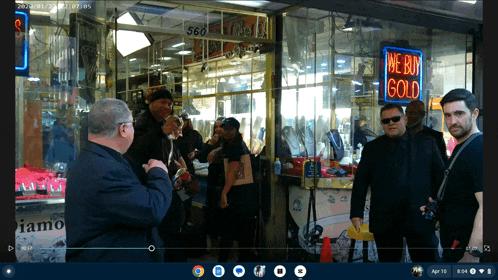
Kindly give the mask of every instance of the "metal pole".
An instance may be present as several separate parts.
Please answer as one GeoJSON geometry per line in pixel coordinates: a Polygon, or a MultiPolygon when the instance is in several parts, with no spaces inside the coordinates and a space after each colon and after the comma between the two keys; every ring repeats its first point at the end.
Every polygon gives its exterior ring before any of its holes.
{"type": "Polygon", "coordinates": [[[16,168],[20,168],[23,167],[24,157],[24,97],[24,83],[25,77],[16,77],[16,95],[15,99],[16,111],[16,123],[15,127],[16,131],[15,136],[16,140],[15,145],[16,154],[15,161],[16,168]]]}
{"type": "Polygon", "coordinates": [[[130,74],[129,69],[130,71],[129,62],[129,58],[128,56],[124,59],[126,59],[126,91],[125,102],[128,102],[129,98],[129,78],[130,74]]]}
{"type": "Polygon", "coordinates": [[[115,27],[115,31],[114,36],[115,34],[114,43],[115,41],[114,52],[114,62],[115,66],[114,77],[114,91],[113,97],[115,98],[117,94],[117,90],[118,72],[118,64],[117,54],[118,56],[117,47],[117,37],[118,25],[117,21],[118,15],[118,11],[116,7],[115,9],[114,21],[115,27]]]}

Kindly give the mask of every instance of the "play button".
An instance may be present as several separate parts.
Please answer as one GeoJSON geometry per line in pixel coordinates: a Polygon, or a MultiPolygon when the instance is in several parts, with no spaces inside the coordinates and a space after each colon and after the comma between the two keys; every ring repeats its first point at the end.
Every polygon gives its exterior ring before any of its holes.
{"type": "Polygon", "coordinates": [[[14,247],[13,247],[9,245],[8,248],[8,250],[9,252],[14,250],[14,247]]]}

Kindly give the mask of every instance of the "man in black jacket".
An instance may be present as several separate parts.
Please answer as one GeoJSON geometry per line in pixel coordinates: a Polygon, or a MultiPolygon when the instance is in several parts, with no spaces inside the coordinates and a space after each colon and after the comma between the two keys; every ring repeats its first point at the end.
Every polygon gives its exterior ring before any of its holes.
{"type": "Polygon", "coordinates": [[[379,262],[398,262],[402,259],[403,238],[405,236],[411,259],[415,262],[437,262],[437,247],[435,235],[435,225],[433,221],[426,220],[420,213],[419,207],[425,203],[431,195],[435,195],[442,180],[444,169],[444,165],[438,151],[436,142],[431,136],[423,135],[411,140],[406,131],[406,117],[401,106],[396,104],[386,104],[381,110],[381,122],[385,135],[381,136],[365,145],[354,181],[351,202],[350,219],[359,233],[359,225],[363,223],[363,217],[368,187],[371,186],[371,202],[369,216],[369,230],[373,233],[378,250],[379,262]]]}
{"type": "Polygon", "coordinates": [[[115,99],[103,99],[94,104],[90,110],[88,124],[88,141],[79,155],[67,180],[65,212],[67,243],[66,262],[162,262],[164,258],[164,249],[159,249],[150,251],[146,249],[152,244],[156,248],[164,248],[157,229],[170,206],[172,188],[165,165],[160,161],[152,159],[142,166],[147,176],[147,182],[142,184],[129,164],[122,156],[130,146],[134,138],[133,118],[125,102],[115,99]]]}
{"type": "MultiPolygon", "coordinates": [[[[179,167],[178,165],[184,166],[179,150],[173,148],[172,155],[173,160],[169,163],[166,162],[172,149],[171,141],[166,137],[176,129],[176,123],[173,117],[168,121],[165,119],[172,114],[172,96],[170,92],[166,90],[159,90],[152,93],[147,99],[149,105],[148,109],[137,116],[137,121],[135,127],[135,140],[124,156],[142,181],[145,177],[143,170],[139,168],[149,157],[163,159],[169,170],[169,178],[172,180],[179,167]]],[[[159,227],[159,232],[165,243],[166,247],[171,248],[176,248],[181,247],[179,237],[182,225],[183,205],[182,201],[179,195],[176,191],[172,191],[172,200],[170,209],[162,221],[159,227]]],[[[165,257],[165,261],[186,261],[186,256],[180,250],[167,250],[165,257]]]]}
{"type": "Polygon", "coordinates": [[[446,145],[443,137],[443,133],[423,125],[423,120],[426,114],[425,110],[425,106],[423,102],[419,100],[415,100],[410,102],[406,109],[407,121],[407,128],[409,135],[413,138],[421,134],[426,134],[431,136],[435,139],[442,158],[445,165],[448,159],[446,151],[446,145]]]}

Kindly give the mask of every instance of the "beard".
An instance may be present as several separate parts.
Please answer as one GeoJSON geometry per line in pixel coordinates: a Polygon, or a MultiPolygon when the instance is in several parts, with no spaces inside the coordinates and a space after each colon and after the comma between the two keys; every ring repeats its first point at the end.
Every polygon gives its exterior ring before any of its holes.
{"type": "Polygon", "coordinates": [[[472,125],[471,120],[472,122],[471,118],[470,120],[461,125],[456,124],[452,126],[448,129],[450,133],[456,140],[464,138],[472,131],[472,125]]]}

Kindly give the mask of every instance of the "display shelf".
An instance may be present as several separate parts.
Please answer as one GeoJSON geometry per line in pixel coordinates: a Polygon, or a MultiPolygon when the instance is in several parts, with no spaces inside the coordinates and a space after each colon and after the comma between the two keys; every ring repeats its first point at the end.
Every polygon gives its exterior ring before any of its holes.
{"type": "MultiPolygon", "coordinates": [[[[352,189],[352,186],[354,177],[329,177],[327,178],[317,178],[318,182],[317,183],[317,188],[322,189],[352,189]]],[[[294,185],[298,185],[304,189],[311,189],[314,184],[314,178],[305,178],[298,176],[283,174],[277,174],[281,182],[286,182],[291,183],[294,185]]]]}
{"type": "Polygon", "coordinates": [[[58,213],[64,213],[65,198],[52,198],[50,199],[26,200],[20,200],[16,201],[16,215],[29,216],[40,215],[44,215],[58,213]]]}

